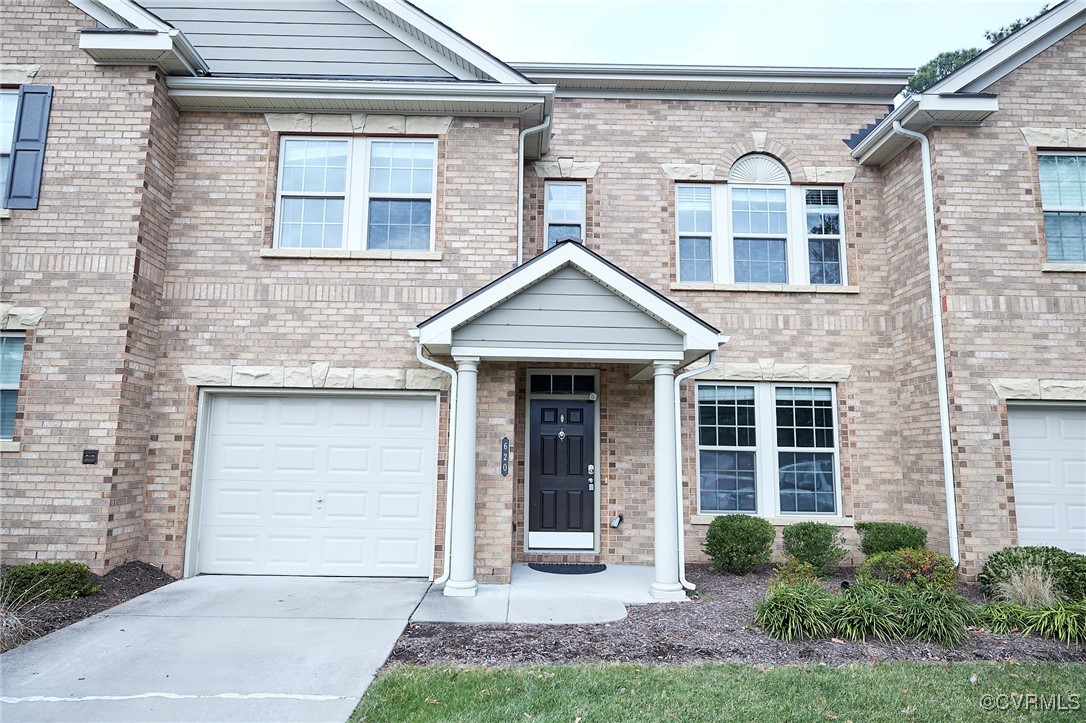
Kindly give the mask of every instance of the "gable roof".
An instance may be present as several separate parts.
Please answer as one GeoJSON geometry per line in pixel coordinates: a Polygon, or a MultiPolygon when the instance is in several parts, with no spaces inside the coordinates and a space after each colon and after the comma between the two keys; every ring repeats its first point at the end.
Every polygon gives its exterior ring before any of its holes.
{"type": "Polygon", "coordinates": [[[80,30],[79,46],[100,65],[156,66],[164,71],[171,98],[184,110],[259,112],[364,113],[516,117],[522,129],[536,129],[525,138],[525,156],[534,160],[549,150],[549,119],[553,113],[554,86],[536,84],[405,0],[80,0],[67,0],[99,22],[99,27],[80,30]]]}
{"type": "MultiPolygon", "coordinates": [[[[130,34],[137,31],[183,37],[203,62],[195,64],[193,75],[316,78],[345,78],[530,84],[524,76],[405,0],[176,0],[68,0],[98,21],[101,27],[84,31],[95,35],[130,34]]],[[[122,43],[98,40],[112,45],[112,54],[101,59],[119,62],[122,43]]],[[[159,63],[169,73],[184,72],[183,66],[159,63]]],[[[96,42],[80,43],[95,59],[96,42]]]]}
{"type": "Polygon", "coordinates": [[[989,48],[972,60],[923,92],[909,97],[865,134],[861,131],[850,140],[854,142],[852,156],[865,165],[884,165],[913,141],[892,132],[895,121],[911,131],[922,132],[939,125],[979,125],[999,109],[997,96],[983,92],[1009,74],[1086,24],[1086,0],[1065,0],[1010,36],[989,48]]]}
{"type": "Polygon", "coordinates": [[[471,322],[563,269],[572,267],[681,336],[683,340],[683,365],[717,349],[728,338],[714,327],[632,276],[578,242],[568,240],[560,242],[545,252],[502,276],[418,325],[419,339],[431,353],[448,354],[453,352],[453,332],[471,322]]]}

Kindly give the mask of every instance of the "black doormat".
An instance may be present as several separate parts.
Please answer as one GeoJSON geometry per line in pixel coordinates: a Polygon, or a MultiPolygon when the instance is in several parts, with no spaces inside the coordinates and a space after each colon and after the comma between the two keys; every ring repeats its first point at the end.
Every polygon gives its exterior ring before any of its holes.
{"type": "Polygon", "coordinates": [[[606,564],[582,564],[560,563],[529,563],[530,569],[546,573],[572,575],[589,574],[603,572],[606,568],[606,564]]]}

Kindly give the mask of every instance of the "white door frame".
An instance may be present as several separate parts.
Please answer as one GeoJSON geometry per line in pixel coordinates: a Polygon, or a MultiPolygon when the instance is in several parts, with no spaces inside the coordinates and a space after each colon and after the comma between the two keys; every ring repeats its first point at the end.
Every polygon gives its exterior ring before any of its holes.
{"type": "Polygon", "coordinates": [[[600,370],[583,368],[572,369],[564,368],[528,368],[525,373],[524,381],[525,385],[524,436],[523,442],[524,464],[524,481],[522,501],[523,549],[524,553],[561,554],[599,554],[601,549],[601,521],[602,475],[600,441],[600,370]],[[532,399],[567,399],[593,402],[594,426],[594,450],[593,461],[596,470],[593,508],[594,520],[593,544],[591,548],[534,548],[529,546],[529,526],[531,422],[531,403],[532,399]],[[531,378],[532,374],[557,374],[590,375],[594,377],[595,399],[586,394],[552,395],[532,395],[530,391],[531,378]]]}

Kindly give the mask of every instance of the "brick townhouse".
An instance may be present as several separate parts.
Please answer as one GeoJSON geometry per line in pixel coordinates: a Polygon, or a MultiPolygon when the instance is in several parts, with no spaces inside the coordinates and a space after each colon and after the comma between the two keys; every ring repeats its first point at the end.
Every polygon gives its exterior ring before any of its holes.
{"type": "Polygon", "coordinates": [[[473,595],[479,582],[507,583],[515,561],[652,564],[657,598],[679,597],[710,520],[717,514],[758,514],[778,525],[820,519],[851,533],[856,520],[915,522],[971,575],[992,551],[1013,544],[1049,544],[1086,551],[1086,0],[1067,0],[931,88],[894,105],[909,70],[506,64],[403,0],[334,0],[265,4],[232,0],[12,0],[1,8],[0,139],[3,167],[0,551],[4,562],[75,558],[99,572],[136,558],[178,573],[418,576],[444,583],[446,595],[473,595]]]}

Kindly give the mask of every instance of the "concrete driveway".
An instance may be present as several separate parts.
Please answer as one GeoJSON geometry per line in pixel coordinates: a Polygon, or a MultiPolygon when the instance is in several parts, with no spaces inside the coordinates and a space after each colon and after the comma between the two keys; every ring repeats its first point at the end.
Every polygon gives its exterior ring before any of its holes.
{"type": "Polygon", "coordinates": [[[66,721],[94,722],[217,721],[345,721],[391,650],[429,586],[429,581],[333,578],[205,576],[179,581],[0,656],[0,716],[4,723],[66,721]]]}

